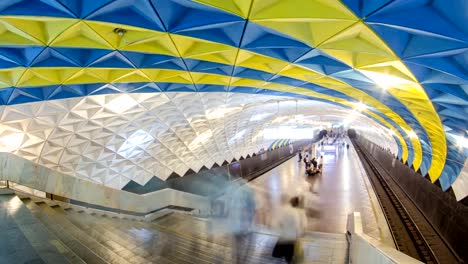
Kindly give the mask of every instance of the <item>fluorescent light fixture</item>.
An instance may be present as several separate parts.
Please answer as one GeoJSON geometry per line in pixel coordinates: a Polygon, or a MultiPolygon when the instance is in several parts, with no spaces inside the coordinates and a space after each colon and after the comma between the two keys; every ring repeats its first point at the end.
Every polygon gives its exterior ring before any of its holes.
{"type": "Polygon", "coordinates": [[[205,112],[206,116],[206,118],[210,120],[215,119],[223,118],[226,114],[228,114],[239,111],[243,108],[241,107],[228,107],[222,106],[222,107],[214,109],[210,109],[205,112]]]}
{"type": "Polygon", "coordinates": [[[0,137],[0,148],[2,151],[9,152],[17,150],[21,145],[23,142],[25,134],[21,133],[11,133],[4,136],[0,137]]]}
{"type": "Polygon", "coordinates": [[[388,89],[388,88],[404,84],[411,84],[414,83],[410,81],[399,77],[394,76],[384,73],[380,73],[371,71],[361,70],[362,73],[377,84],[379,86],[384,89],[388,89]]]}
{"type": "Polygon", "coordinates": [[[115,98],[105,105],[105,108],[115,113],[120,114],[124,113],[138,104],[132,97],[126,94],[121,94],[123,95],[119,95],[115,98]]]}

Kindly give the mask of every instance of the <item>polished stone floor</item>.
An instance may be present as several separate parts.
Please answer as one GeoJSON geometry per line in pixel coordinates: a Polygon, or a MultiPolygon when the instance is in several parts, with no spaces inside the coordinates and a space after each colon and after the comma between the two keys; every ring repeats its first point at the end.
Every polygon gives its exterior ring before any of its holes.
{"type": "Polygon", "coordinates": [[[322,173],[311,176],[306,176],[304,162],[298,162],[298,156],[291,159],[249,183],[256,191],[260,214],[257,219],[257,223],[269,226],[270,212],[279,205],[285,196],[301,195],[305,197],[304,205],[308,220],[308,230],[330,233],[346,233],[347,215],[355,211],[361,212],[365,233],[377,239],[387,240],[391,243],[391,237],[382,212],[356,153],[351,144],[349,149],[336,146],[327,146],[318,150],[322,152],[324,159],[324,167],[322,173]]]}
{"type": "Polygon", "coordinates": [[[179,213],[171,213],[152,222],[142,222],[111,218],[97,213],[89,214],[79,210],[64,208],[52,201],[45,201],[39,198],[22,198],[23,202],[15,195],[0,195],[0,227],[3,233],[0,243],[0,263],[165,263],[169,264],[182,263],[233,263],[233,257],[246,256],[240,263],[285,263],[283,260],[272,258],[271,254],[277,239],[277,234],[270,224],[282,202],[294,195],[304,195],[304,207],[308,220],[307,232],[301,240],[304,251],[303,263],[347,263],[348,247],[345,234],[347,215],[355,210],[361,212],[366,233],[378,239],[382,237],[381,211],[375,205],[376,201],[352,146],[349,150],[328,148],[324,155],[324,167],[322,175],[306,176],[303,162],[298,162],[297,157],[293,158],[249,183],[248,187],[255,191],[257,212],[256,225],[248,237],[235,246],[232,235],[216,228],[226,229],[226,225],[214,219],[199,218],[179,213]]]}

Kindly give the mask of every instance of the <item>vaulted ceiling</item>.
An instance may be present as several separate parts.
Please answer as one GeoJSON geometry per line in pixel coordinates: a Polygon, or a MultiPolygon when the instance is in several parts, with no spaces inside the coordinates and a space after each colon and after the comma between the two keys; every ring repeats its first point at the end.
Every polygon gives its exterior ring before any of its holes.
{"type": "Polygon", "coordinates": [[[162,178],[170,172],[182,173],[186,169],[245,154],[268,143],[262,140],[256,142],[253,135],[262,128],[240,120],[222,118],[223,123],[209,121],[210,114],[218,108],[229,109],[248,104],[262,104],[272,100],[285,101],[295,99],[326,102],[331,111],[359,108],[359,112],[392,133],[397,142],[401,159],[439,183],[445,191],[457,181],[466,159],[468,59],[467,1],[378,0],[374,1],[344,0],[234,0],[230,1],[210,0],[80,0],[5,0],[0,2],[0,103],[4,105],[1,125],[29,134],[39,130],[46,133],[37,139],[45,144],[34,152],[24,146],[3,149],[77,176],[99,179],[119,188],[134,171],[141,171],[139,183],[155,172],[153,159],[159,160],[162,178]],[[81,143],[68,139],[86,137],[87,130],[93,132],[87,140],[96,141],[101,136],[107,138],[95,146],[91,143],[84,144],[90,153],[103,155],[98,163],[93,156],[49,148],[49,142],[63,141],[81,143]],[[128,148],[143,148],[132,143],[132,136],[139,142],[150,142],[156,150],[143,156],[149,161],[130,162],[131,157],[115,156],[128,148]],[[196,153],[188,146],[196,137],[208,138],[223,155],[210,157],[211,146],[205,146],[196,153]],[[229,139],[245,128],[252,134],[241,135],[244,146],[229,147],[229,139]],[[186,147],[168,148],[164,143],[183,141],[186,147]],[[202,128],[196,127],[193,117],[203,115],[202,128]],[[169,128],[178,139],[161,137],[169,128]],[[35,116],[51,111],[47,122],[35,116]],[[60,166],[61,161],[72,160],[75,167],[60,166]],[[175,166],[165,159],[170,156],[179,163],[175,166]],[[120,109],[109,109],[109,105],[121,105],[120,109]],[[109,155],[96,150],[110,149],[109,155]],[[152,118],[156,120],[153,127],[149,126],[152,118]],[[218,131],[229,131],[218,136],[218,131]]]}

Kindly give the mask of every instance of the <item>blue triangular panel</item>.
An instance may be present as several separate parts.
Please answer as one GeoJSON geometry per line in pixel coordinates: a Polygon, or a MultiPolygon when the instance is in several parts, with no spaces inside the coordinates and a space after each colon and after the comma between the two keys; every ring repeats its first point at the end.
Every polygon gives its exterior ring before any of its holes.
{"type": "Polygon", "coordinates": [[[181,58],[164,55],[139,53],[137,52],[122,51],[121,53],[126,57],[138,68],[158,68],[165,69],[184,70],[188,70],[181,58]]]}
{"type": "Polygon", "coordinates": [[[111,3],[103,7],[88,15],[85,19],[119,23],[125,22],[126,24],[161,31],[165,31],[165,29],[149,1],[147,0],[130,1],[124,0],[116,0],[111,3]]]}
{"type": "Polygon", "coordinates": [[[213,62],[196,60],[190,59],[184,59],[185,63],[190,71],[198,72],[202,72],[215,74],[226,75],[231,75],[234,66],[232,65],[226,65],[213,62]]]}
{"type": "Polygon", "coordinates": [[[311,47],[279,32],[269,29],[263,27],[254,23],[249,22],[246,28],[241,45],[241,48],[254,51],[265,55],[270,56],[291,62],[294,61],[311,49],[311,47]]]}
{"type": "Polygon", "coordinates": [[[74,13],[75,13],[77,17],[82,18],[86,17],[87,15],[101,7],[111,2],[113,0],[82,0],[76,1],[78,0],[57,0],[60,2],[74,13]]]}
{"type": "Polygon", "coordinates": [[[52,48],[48,47],[49,48],[44,49],[34,60],[31,64],[32,67],[79,67],[80,65],[66,56],[57,51],[52,48]]]}
{"type": "Polygon", "coordinates": [[[17,66],[21,66],[26,67],[30,66],[32,61],[44,50],[44,47],[0,47],[0,58],[2,58],[0,64],[3,63],[6,65],[16,64],[17,66]]]}
{"type": "Polygon", "coordinates": [[[344,5],[345,4],[360,17],[363,18],[370,14],[371,13],[385,5],[387,3],[391,1],[392,0],[374,0],[370,1],[362,0],[343,0],[344,5]]]}
{"type": "Polygon", "coordinates": [[[112,52],[107,54],[103,56],[88,64],[88,67],[95,67],[114,68],[135,68],[135,66],[123,55],[119,52],[118,51],[114,51],[112,52]]]}
{"type": "Polygon", "coordinates": [[[15,15],[38,16],[44,16],[67,17],[76,17],[76,15],[62,5],[62,4],[55,0],[38,0],[34,1],[28,0],[11,0],[9,1],[0,1],[0,15],[15,15]]]}
{"type": "Polygon", "coordinates": [[[7,103],[8,104],[16,104],[33,102],[40,101],[44,100],[44,96],[42,90],[42,88],[32,87],[28,87],[30,88],[16,88],[11,94],[7,103]]]}
{"type": "Polygon", "coordinates": [[[81,86],[82,85],[72,85],[68,86],[62,85],[60,86],[54,86],[44,87],[43,92],[44,90],[44,96],[46,100],[60,99],[77,97],[84,96],[86,95],[81,86]]]}
{"type": "Polygon", "coordinates": [[[71,60],[75,61],[79,66],[85,67],[87,66],[94,61],[112,52],[112,50],[95,49],[77,48],[56,48],[59,52],[67,57],[71,60]]]}

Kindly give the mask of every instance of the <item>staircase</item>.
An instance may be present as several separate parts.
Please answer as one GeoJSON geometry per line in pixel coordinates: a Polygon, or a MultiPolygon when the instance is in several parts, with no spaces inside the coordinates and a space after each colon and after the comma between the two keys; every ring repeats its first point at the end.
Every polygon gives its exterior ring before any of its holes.
{"type": "MultiPolygon", "coordinates": [[[[13,250],[8,262],[1,258],[4,252],[0,251],[0,263],[26,263],[30,260],[37,261],[32,263],[160,263],[164,264],[185,263],[231,263],[232,251],[230,236],[206,232],[214,227],[211,222],[205,219],[196,218],[185,214],[173,213],[161,217],[152,222],[147,222],[114,218],[99,214],[90,214],[78,209],[66,208],[52,201],[35,197],[8,195],[0,195],[3,207],[16,208],[14,222],[1,220],[1,225],[11,226],[8,235],[16,239],[10,240],[0,239],[0,250],[13,250]]],[[[304,242],[306,263],[345,263],[347,246],[344,234],[340,235],[312,233],[304,242]]],[[[270,256],[277,239],[275,235],[261,230],[253,234],[249,249],[241,247],[240,252],[249,252],[247,263],[286,263],[270,256]]]]}

